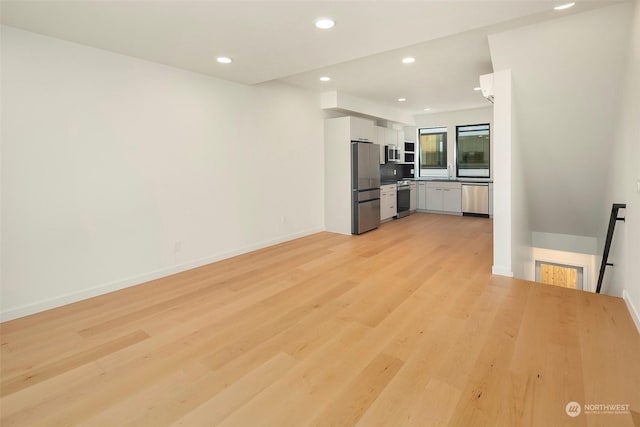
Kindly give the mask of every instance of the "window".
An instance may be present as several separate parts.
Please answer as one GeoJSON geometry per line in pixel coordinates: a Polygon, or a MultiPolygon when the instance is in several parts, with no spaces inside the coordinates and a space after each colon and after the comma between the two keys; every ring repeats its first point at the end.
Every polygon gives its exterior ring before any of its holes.
{"type": "Polygon", "coordinates": [[[456,152],[457,152],[456,159],[457,173],[458,177],[490,177],[490,128],[489,124],[482,124],[478,125],[456,126],[457,139],[456,152]]]}
{"type": "Polygon", "coordinates": [[[447,170],[447,128],[421,128],[419,131],[419,163],[420,175],[431,175],[438,170],[447,170]]]}

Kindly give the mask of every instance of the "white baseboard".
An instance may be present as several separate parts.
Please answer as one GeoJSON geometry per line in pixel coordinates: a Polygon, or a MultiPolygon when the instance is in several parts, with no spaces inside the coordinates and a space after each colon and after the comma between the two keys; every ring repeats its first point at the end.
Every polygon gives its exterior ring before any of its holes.
{"type": "Polygon", "coordinates": [[[90,288],[27,304],[0,312],[0,321],[4,322],[83,300],[133,286],[205,265],[263,248],[323,231],[323,226],[269,240],[199,259],[136,276],[103,284],[90,288]]]}
{"type": "Polygon", "coordinates": [[[514,276],[513,272],[509,269],[504,267],[494,265],[493,267],[492,265],[492,273],[493,275],[497,275],[509,277],[514,277],[514,276]]]}
{"type": "Polygon", "coordinates": [[[626,290],[623,290],[622,294],[623,300],[624,300],[626,304],[630,314],[634,322],[637,329],[638,333],[640,333],[640,316],[636,308],[633,304],[626,290]]]}

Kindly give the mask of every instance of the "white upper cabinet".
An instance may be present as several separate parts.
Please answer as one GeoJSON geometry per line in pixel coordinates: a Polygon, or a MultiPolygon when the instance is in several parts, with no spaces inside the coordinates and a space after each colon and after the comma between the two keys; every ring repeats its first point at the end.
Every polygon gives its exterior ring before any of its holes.
{"type": "Polygon", "coordinates": [[[374,126],[374,131],[376,135],[376,143],[382,145],[386,145],[385,139],[386,135],[385,128],[380,126],[374,126]]]}
{"type": "Polygon", "coordinates": [[[385,128],[385,145],[398,145],[398,133],[395,129],[385,128]]]}
{"type": "Polygon", "coordinates": [[[375,140],[374,140],[376,144],[379,144],[380,148],[380,164],[385,164],[385,128],[378,126],[374,126],[375,140]]]}
{"type": "Polygon", "coordinates": [[[374,125],[372,121],[356,117],[350,117],[350,137],[351,141],[373,142],[375,138],[374,133],[374,125]]]}
{"type": "Polygon", "coordinates": [[[403,138],[405,142],[416,142],[416,133],[417,129],[414,127],[405,127],[403,131],[404,135],[404,138],[403,138]]]}

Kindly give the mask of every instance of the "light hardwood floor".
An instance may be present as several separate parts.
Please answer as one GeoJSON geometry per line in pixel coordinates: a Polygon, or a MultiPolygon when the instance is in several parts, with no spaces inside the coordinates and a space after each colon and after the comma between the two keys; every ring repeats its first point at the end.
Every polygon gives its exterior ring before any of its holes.
{"type": "Polygon", "coordinates": [[[415,214],[358,237],[321,233],[68,306],[2,324],[0,425],[9,427],[46,425],[149,426],[365,426],[629,426],[640,423],[640,338],[621,299],[490,275],[493,225],[488,219],[415,214]],[[582,414],[573,419],[564,412],[569,402],[631,405],[626,414],[582,414]]]}

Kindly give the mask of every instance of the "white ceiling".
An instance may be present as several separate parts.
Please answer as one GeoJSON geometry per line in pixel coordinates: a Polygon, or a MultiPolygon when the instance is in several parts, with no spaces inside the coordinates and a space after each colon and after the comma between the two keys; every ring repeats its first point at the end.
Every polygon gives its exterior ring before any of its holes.
{"type": "Polygon", "coordinates": [[[279,1],[66,1],[3,1],[1,5],[1,23],[22,29],[247,84],[255,84],[276,79],[314,90],[340,90],[414,113],[424,113],[423,108],[430,107],[432,112],[487,106],[487,101],[471,89],[478,84],[478,75],[492,71],[487,35],[496,28],[532,22],[607,4],[611,1],[584,1],[568,11],[556,12],[550,9],[563,1],[517,0],[489,1],[279,1]],[[332,30],[321,31],[314,27],[314,20],[326,16],[334,18],[337,24],[332,30]],[[235,61],[228,65],[217,64],[215,58],[220,55],[231,56],[235,61]],[[399,61],[405,55],[416,56],[416,63],[406,66],[399,61]],[[332,81],[324,84],[318,81],[319,75],[331,75],[332,81]],[[407,97],[406,103],[398,104],[397,97],[407,97]]]}

